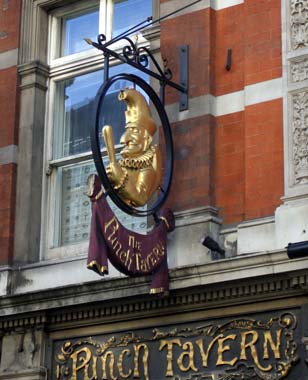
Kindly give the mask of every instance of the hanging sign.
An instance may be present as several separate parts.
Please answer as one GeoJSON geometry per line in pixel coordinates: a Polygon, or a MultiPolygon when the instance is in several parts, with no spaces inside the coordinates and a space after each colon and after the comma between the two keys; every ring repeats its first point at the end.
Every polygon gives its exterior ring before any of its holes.
{"type": "Polygon", "coordinates": [[[150,293],[168,293],[167,240],[167,232],[174,230],[174,218],[171,210],[161,208],[168,195],[171,182],[172,172],[172,141],[169,123],[163,107],[158,97],[149,85],[139,77],[129,74],[121,74],[109,79],[98,93],[96,102],[97,108],[95,126],[91,137],[94,160],[98,174],[89,178],[89,196],[92,202],[92,215],[90,241],[88,260],[88,267],[101,275],[108,274],[108,259],[121,272],[130,276],[153,274],[150,293]],[[162,126],[161,137],[164,141],[166,146],[165,153],[161,151],[159,144],[154,144],[154,139],[158,128],[151,115],[149,106],[143,94],[134,88],[122,89],[118,95],[118,100],[126,103],[125,119],[126,123],[119,143],[123,146],[120,152],[120,160],[116,156],[113,127],[109,125],[102,126],[102,134],[110,164],[105,167],[102,157],[100,138],[100,110],[108,90],[117,80],[128,80],[142,89],[150,98],[157,110],[162,126]],[[123,212],[136,216],[154,216],[156,224],[150,233],[143,235],[126,229],[117,218],[106,201],[108,195],[123,212]]]}

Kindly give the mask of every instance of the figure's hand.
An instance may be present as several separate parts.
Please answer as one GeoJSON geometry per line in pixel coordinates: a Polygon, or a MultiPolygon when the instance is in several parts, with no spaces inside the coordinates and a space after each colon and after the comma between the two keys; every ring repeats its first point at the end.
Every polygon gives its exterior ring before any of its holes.
{"type": "Polygon", "coordinates": [[[112,162],[107,166],[106,171],[108,178],[112,184],[116,187],[116,186],[120,185],[123,180],[123,178],[125,175],[125,173],[121,166],[120,166],[118,162],[112,162]]]}

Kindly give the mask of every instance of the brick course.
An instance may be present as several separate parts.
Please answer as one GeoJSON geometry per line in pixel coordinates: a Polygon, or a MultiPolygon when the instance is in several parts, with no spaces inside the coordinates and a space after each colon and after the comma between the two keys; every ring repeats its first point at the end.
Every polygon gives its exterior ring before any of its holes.
{"type": "Polygon", "coordinates": [[[19,44],[20,19],[21,0],[11,0],[7,2],[7,7],[4,7],[4,3],[0,8],[0,30],[1,34],[0,41],[0,53],[4,52],[9,50],[18,48],[19,44]]]}
{"type": "Polygon", "coordinates": [[[18,121],[18,103],[17,74],[17,67],[11,67],[11,68],[0,70],[0,113],[1,117],[0,140],[0,148],[3,147],[14,144],[17,145],[18,133],[16,124],[18,121]]]}
{"type": "MultiPolygon", "coordinates": [[[[181,45],[189,45],[189,96],[193,98],[209,93],[209,69],[210,49],[209,36],[210,14],[210,8],[202,10],[166,20],[161,23],[161,52],[162,58],[167,60],[168,66],[172,69],[174,82],[179,82],[179,66],[180,60],[179,49],[181,45]]],[[[167,88],[166,95],[166,104],[171,104],[178,101],[179,97],[179,93],[175,90],[167,88]]]]}
{"type": "Polygon", "coordinates": [[[175,211],[198,207],[210,204],[210,166],[212,161],[210,157],[211,155],[211,127],[209,115],[172,124],[172,131],[173,135],[175,156],[174,165],[174,172],[171,192],[168,201],[168,205],[175,211]]]}
{"type": "Polygon", "coordinates": [[[15,209],[16,177],[16,172],[17,168],[15,164],[8,164],[6,165],[0,165],[0,248],[1,246],[0,255],[0,265],[7,264],[11,262],[13,251],[14,222],[15,209]]]}

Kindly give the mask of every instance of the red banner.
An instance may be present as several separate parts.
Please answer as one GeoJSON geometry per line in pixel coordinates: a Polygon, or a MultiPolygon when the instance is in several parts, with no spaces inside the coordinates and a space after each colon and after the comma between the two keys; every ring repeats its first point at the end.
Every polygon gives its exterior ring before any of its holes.
{"type": "Polygon", "coordinates": [[[108,204],[101,188],[101,183],[98,177],[95,176],[94,186],[90,198],[92,202],[92,214],[88,260],[87,267],[92,270],[101,275],[108,274],[108,259],[116,269],[129,276],[136,276],[152,274],[152,281],[150,293],[166,293],[169,289],[167,257],[167,232],[174,230],[174,218],[170,209],[164,209],[159,217],[159,221],[152,231],[146,235],[140,234],[126,229],[119,221],[116,217],[108,204]]]}

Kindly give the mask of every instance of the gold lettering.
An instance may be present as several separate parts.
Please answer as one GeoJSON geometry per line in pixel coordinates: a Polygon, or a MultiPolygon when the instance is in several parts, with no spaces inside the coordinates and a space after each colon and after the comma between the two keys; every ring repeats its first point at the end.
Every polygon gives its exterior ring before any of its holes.
{"type": "Polygon", "coordinates": [[[115,243],[114,245],[112,241],[112,247],[115,252],[118,257],[119,255],[120,250],[121,252],[122,247],[121,243],[116,239],[115,238],[115,243]]]}
{"type": "Polygon", "coordinates": [[[134,372],[133,377],[136,378],[140,378],[139,369],[139,353],[142,348],[143,348],[144,352],[142,358],[143,367],[144,371],[144,378],[145,380],[149,380],[148,370],[148,366],[149,350],[146,344],[142,343],[137,345],[135,343],[134,345],[134,349],[135,353],[134,358],[134,372]]]}
{"type": "Polygon", "coordinates": [[[102,355],[102,380],[117,380],[117,379],[114,375],[114,365],[115,361],[114,354],[112,351],[108,351],[102,355]],[[110,358],[109,363],[109,371],[110,377],[107,376],[107,361],[108,357],[110,358]]]}
{"type": "Polygon", "coordinates": [[[190,370],[197,372],[199,370],[195,367],[194,362],[194,348],[192,343],[191,342],[187,342],[182,345],[183,350],[187,350],[187,352],[182,352],[179,357],[177,361],[179,368],[181,371],[186,372],[190,370]],[[187,366],[184,365],[184,361],[186,357],[188,358],[188,362],[187,366]]]}
{"type": "Polygon", "coordinates": [[[56,379],[59,380],[60,378],[60,367],[58,364],[56,367],[56,379]]]}
{"type": "MultiPolygon", "coordinates": [[[[69,380],[77,380],[77,374],[80,370],[84,369],[84,375],[83,379],[86,380],[91,380],[88,373],[89,365],[92,355],[90,349],[85,347],[73,353],[70,357],[73,361],[72,366],[72,376],[69,380]],[[85,356],[81,355],[85,353],[85,356]]],[[[93,374],[95,373],[96,375],[96,362],[95,360],[93,367],[93,374]]]]}
{"type": "Polygon", "coordinates": [[[212,340],[208,346],[206,351],[204,351],[204,349],[203,340],[201,339],[197,340],[196,343],[198,345],[202,359],[203,367],[206,368],[207,366],[208,357],[210,352],[210,351],[217,340],[223,337],[222,333],[212,340]]]}
{"type": "Polygon", "coordinates": [[[112,239],[111,238],[119,228],[119,225],[115,216],[110,220],[110,221],[104,224],[104,232],[106,233],[110,226],[112,226],[113,227],[111,233],[108,237],[108,240],[112,239]]]}
{"type": "Polygon", "coordinates": [[[259,361],[258,356],[255,345],[257,342],[259,337],[257,332],[253,330],[245,332],[241,332],[241,349],[240,360],[247,360],[246,351],[249,348],[251,352],[251,355],[256,365],[260,370],[265,371],[270,371],[272,368],[271,364],[267,367],[262,367],[259,361]],[[251,335],[252,337],[251,341],[247,343],[246,341],[248,335],[251,335]]]}
{"type": "Polygon", "coordinates": [[[148,269],[146,261],[143,259],[141,259],[140,263],[140,267],[143,272],[148,272],[148,269]]]}
{"type": "Polygon", "coordinates": [[[162,350],[166,345],[167,347],[167,368],[165,376],[169,377],[173,376],[173,353],[172,348],[173,350],[173,345],[175,344],[181,347],[182,345],[180,339],[174,339],[170,340],[161,340],[160,343],[159,351],[163,351],[162,350]]]}
{"type": "Polygon", "coordinates": [[[147,256],[146,260],[148,267],[151,268],[157,263],[157,261],[153,254],[153,252],[152,252],[147,256]]]}
{"type": "Polygon", "coordinates": [[[127,355],[129,357],[131,354],[129,349],[124,349],[119,356],[118,363],[118,368],[119,374],[121,377],[126,379],[127,378],[131,376],[132,372],[131,368],[126,375],[123,371],[123,360],[125,355],[127,355]]]}
{"type": "Polygon", "coordinates": [[[281,338],[281,334],[282,330],[280,329],[276,331],[276,345],[274,344],[272,336],[270,331],[268,331],[264,332],[264,343],[263,348],[264,352],[263,359],[267,359],[269,358],[268,347],[268,343],[269,343],[272,350],[276,359],[280,359],[280,352],[281,338]]]}
{"type": "Polygon", "coordinates": [[[140,253],[136,253],[135,255],[136,261],[136,269],[139,270],[140,270],[139,259],[141,255],[140,253]]]}
{"type": "Polygon", "coordinates": [[[218,350],[217,352],[218,356],[216,365],[228,365],[232,366],[237,362],[238,358],[235,358],[230,361],[224,361],[222,356],[223,352],[228,351],[230,350],[230,346],[228,345],[223,346],[223,343],[227,340],[232,339],[230,340],[234,340],[236,339],[236,335],[234,334],[230,334],[232,335],[229,335],[224,338],[219,338],[218,341],[218,350]]]}
{"type": "Polygon", "coordinates": [[[130,252],[128,249],[126,257],[125,265],[128,270],[130,270],[130,268],[132,264],[132,259],[133,258],[129,257],[130,252]]]}
{"type": "Polygon", "coordinates": [[[89,380],[96,380],[98,379],[97,374],[97,369],[96,371],[97,365],[97,357],[95,356],[93,356],[92,374],[92,375],[90,378],[89,376],[89,380]]]}
{"type": "Polygon", "coordinates": [[[159,258],[164,256],[164,251],[163,247],[161,250],[159,246],[158,249],[156,246],[153,250],[154,255],[157,257],[158,260],[159,258]]]}
{"type": "Polygon", "coordinates": [[[134,247],[135,241],[135,237],[131,235],[129,235],[128,240],[129,238],[128,244],[130,247],[134,247]]]}

